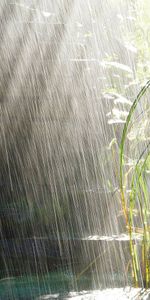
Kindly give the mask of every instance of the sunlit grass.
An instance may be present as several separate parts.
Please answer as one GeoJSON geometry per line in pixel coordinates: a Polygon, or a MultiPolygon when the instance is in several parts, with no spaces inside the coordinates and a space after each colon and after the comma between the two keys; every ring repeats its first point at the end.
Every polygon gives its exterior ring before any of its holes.
{"type": "Polygon", "coordinates": [[[142,282],[147,288],[150,284],[149,256],[150,242],[150,235],[148,223],[148,189],[144,175],[145,170],[147,169],[150,155],[149,148],[150,143],[148,143],[140,156],[137,160],[136,164],[132,170],[133,172],[131,182],[131,190],[129,198],[129,209],[125,194],[125,190],[124,179],[126,175],[124,171],[125,146],[129,125],[132,119],[135,110],[139,102],[146,92],[150,85],[150,79],[141,90],[137,96],[131,107],[124,126],[120,147],[120,185],[121,199],[122,207],[129,235],[130,235],[130,248],[132,263],[132,270],[134,281],[136,286],[139,286],[140,282],[141,275],[142,273],[142,282]],[[139,213],[141,218],[142,224],[142,228],[140,228],[143,236],[142,244],[141,257],[138,257],[138,251],[137,246],[132,236],[136,229],[134,225],[134,220],[133,215],[135,207],[137,200],[139,205],[139,213]],[[140,263],[142,266],[141,268],[140,263]]]}

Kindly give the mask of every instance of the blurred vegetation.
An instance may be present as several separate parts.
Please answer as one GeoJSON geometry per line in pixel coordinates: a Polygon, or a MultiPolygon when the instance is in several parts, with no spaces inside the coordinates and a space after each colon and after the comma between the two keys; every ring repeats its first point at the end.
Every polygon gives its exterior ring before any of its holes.
{"type": "MultiPolygon", "coordinates": [[[[67,165],[68,157],[74,167],[73,171],[70,172],[70,166],[66,166],[63,172],[67,174],[65,178],[58,171],[58,166],[52,162],[56,154],[55,146],[51,145],[52,158],[50,160],[46,159],[47,165],[46,167],[42,160],[42,153],[37,159],[42,170],[40,176],[38,173],[38,168],[32,171],[30,176],[23,177],[23,171],[26,170],[25,162],[20,172],[19,168],[17,148],[22,155],[22,148],[28,149],[30,146],[30,135],[32,135],[32,130],[30,130],[30,121],[26,126],[26,113],[20,126],[23,130],[17,127],[16,134],[16,146],[8,148],[10,157],[14,157],[14,161],[10,162],[13,190],[10,182],[7,186],[6,183],[10,180],[6,170],[8,169],[7,163],[2,167],[4,180],[2,180],[1,190],[2,194],[1,201],[2,205],[1,216],[2,230],[1,234],[8,237],[15,236],[29,236],[47,234],[55,232],[59,235],[60,232],[67,232],[67,234],[75,234],[79,231],[90,231],[93,225],[92,221],[94,213],[97,219],[102,208],[98,205],[94,211],[91,204],[91,198],[93,203],[97,203],[90,194],[85,190],[90,190],[96,177],[96,186],[102,181],[104,189],[112,193],[117,190],[119,195],[119,167],[118,160],[122,129],[134,99],[143,84],[150,77],[150,37],[149,16],[150,4],[148,0],[128,1],[128,15],[120,13],[117,17],[119,21],[121,37],[113,36],[113,42],[112,38],[111,25],[109,31],[104,28],[104,37],[108,44],[111,41],[110,49],[104,53],[102,58],[98,62],[101,67],[101,72],[104,78],[100,78],[102,87],[99,96],[106,111],[106,118],[107,128],[111,137],[107,144],[104,145],[103,153],[93,153],[94,146],[97,150],[97,144],[92,138],[92,130],[97,129],[88,124],[88,119],[82,124],[88,128],[90,133],[81,135],[84,151],[78,145],[77,139],[75,146],[79,148],[77,154],[74,149],[70,154],[68,140],[68,153],[62,159],[61,164],[67,165]],[[53,172],[54,178],[58,177],[58,182],[55,187],[51,188],[54,182],[50,183],[49,176],[49,172],[53,172]],[[105,177],[102,176],[100,171],[101,161],[103,161],[103,169],[105,172],[105,177]],[[86,178],[92,178],[93,182],[83,181],[83,173],[86,174],[86,178]],[[82,210],[86,212],[80,224],[82,210]],[[37,183],[38,188],[36,192],[33,190],[37,183]],[[26,184],[31,192],[24,189],[26,184]],[[86,201],[87,195],[89,199],[88,206],[86,201]],[[75,218],[75,212],[79,212],[75,218]],[[73,175],[69,177],[70,173],[73,175]]],[[[130,176],[125,176],[126,180],[126,190],[129,190],[129,184],[133,167],[130,174],[131,165],[135,166],[138,158],[140,144],[145,142],[149,137],[149,105],[148,100],[143,101],[142,107],[138,107],[138,112],[135,118],[136,123],[131,127],[127,137],[128,141],[126,154],[128,167],[125,172],[130,176]],[[141,112],[141,118],[137,117],[141,112]]],[[[64,120],[69,120],[73,118],[72,107],[63,107],[62,115],[64,120]]],[[[56,130],[56,141],[60,143],[61,137],[61,130],[56,130]]],[[[84,39],[90,39],[91,33],[84,34],[84,39]]],[[[61,145],[62,152],[67,149],[67,145],[61,145]]],[[[107,196],[105,192],[103,196],[105,202],[107,196]]],[[[36,155],[32,154],[36,164],[36,155]]],[[[59,153],[57,153],[56,161],[59,158],[59,153]]],[[[106,208],[105,211],[104,215],[108,213],[106,208]]],[[[102,224],[102,228],[105,228],[105,224],[102,224]]],[[[82,27],[78,31],[83,31],[82,27]]],[[[117,196],[117,201],[121,197],[117,196]]],[[[52,128],[55,129],[55,123],[52,128]]]]}

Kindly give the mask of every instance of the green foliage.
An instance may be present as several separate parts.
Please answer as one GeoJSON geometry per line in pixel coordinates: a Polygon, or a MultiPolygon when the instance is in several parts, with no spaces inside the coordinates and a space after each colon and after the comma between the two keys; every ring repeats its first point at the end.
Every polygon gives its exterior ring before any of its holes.
{"type": "Polygon", "coordinates": [[[125,193],[124,181],[125,173],[124,169],[125,161],[125,141],[126,143],[128,129],[133,117],[134,112],[138,104],[141,99],[145,94],[150,85],[150,81],[149,80],[141,90],[132,105],[125,123],[123,131],[122,136],[120,147],[120,187],[122,206],[124,213],[126,223],[130,237],[130,248],[131,254],[133,275],[136,287],[138,286],[140,281],[141,270],[139,264],[139,259],[142,265],[142,272],[143,282],[147,288],[150,284],[149,256],[150,246],[150,234],[148,221],[149,217],[149,197],[148,188],[146,184],[145,172],[149,166],[150,156],[149,145],[150,147],[150,142],[148,142],[137,161],[133,169],[131,181],[131,190],[129,200],[129,209],[125,193]],[[141,221],[142,225],[141,229],[142,235],[142,247],[141,256],[138,260],[138,249],[133,238],[133,234],[135,231],[134,216],[133,212],[136,204],[138,201],[138,210],[141,217],[141,221]]]}

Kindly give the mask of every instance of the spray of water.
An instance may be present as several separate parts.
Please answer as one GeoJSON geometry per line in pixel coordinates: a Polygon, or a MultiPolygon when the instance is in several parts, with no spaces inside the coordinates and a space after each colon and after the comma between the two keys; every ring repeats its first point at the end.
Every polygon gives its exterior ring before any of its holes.
{"type": "MultiPolygon", "coordinates": [[[[134,99],[140,88],[140,79],[137,73],[137,63],[138,57],[136,43],[132,43],[130,36],[135,37],[137,27],[138,1],[64,0],[51,1],[25,0],[13,1],[1,0],[0,7],[1,24],[0,31],[0,62],[1,68],[0,87],[0,186],[1,250],[2,278],[21,274],[29,276],[34,273],[38,284],[38,295],[48,293],[49,286],[44,276],[49,276],[49,272],[63,267],[62,281],[66,290],[81,288],[82,279],[92,287],[125,286],[131,283],[131,278],[127,275],[131,267],[127,224],[124,218],[120,192],[119,149],[123,127],[134,99]],[[41,286],[41,279],[45,286],[45,291],[41,286]]],[[[143,145],[135,143],[135,130],[141,114],[140,124],[143,124],[143,115],[148,123],[148,104],[140,104],[127,137],[128,141],[124,153],[126,162],[122,184],[128,199],[131,188],[130,183],[132,171],[131,163],[136,164],[136,160],[143,151],[143,145]],[[134,152],[135,156],[130,155],[134,152]]],[[[136,242],[141,240],[140,233],[133,232],[136,242]]],[[[140,126],[144,135],[148,124],[140,126]]],[[[141,278],[139,284],[144,285],[141,278]]],[[[128,200],[126,210],[128,215],[128,200]]],[[[142,269],[139,277],[142,278],[142,269]]],[[[138,227],[136,220],[134,225],[138,227]]]]}

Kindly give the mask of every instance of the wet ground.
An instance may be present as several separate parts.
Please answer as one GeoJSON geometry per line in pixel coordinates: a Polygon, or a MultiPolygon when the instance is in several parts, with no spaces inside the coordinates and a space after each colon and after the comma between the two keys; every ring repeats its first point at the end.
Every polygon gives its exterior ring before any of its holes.
{"type": "Polygon", "coordinates": [[[146,300],[150,299],[150,290],[130,288],[131,287],[120,288],[98,289],[89,289],[90,283],[87,277],[82,278],[78,287],[74,288],[71,285],[72,278],[72,274],[59,272],[48,273],[46,277],[32,277],[32,276],[16,278],[6,278],[0,281],[0,300],[43,300],[58,299],[89,300],[125,300],[129,299],[136,300],[146,300]]]}
{"type": "MultiPolygon", "coordinates": [[[[1,270],[0,289],[0,300],[31,300],[66,299],[84,300],[85,299],[105,299],[109,300],[138,299],[150,299],[149,291],[127,287],[134,285],[127,269],[129,266],[129,257],[128,252],[129,242],[129,238],[127,234],[107,236],[100,236],[96,235],[73,239],[61,239],[62,247],[58,247],[58,242],[52,238],[37,238],[18,240],[9,240],[1,241],[1,247],[3,254],[3,268],[5,272],[1,270]],[[122,248],[122,255],[118,255],[118,247],[122,248]],[[65,249],[70,249],[70,253],[65,251],[65,249]]],[[[134,236],[135,241],[140,245],[141,235],[138,234],[134,236]]]]}

